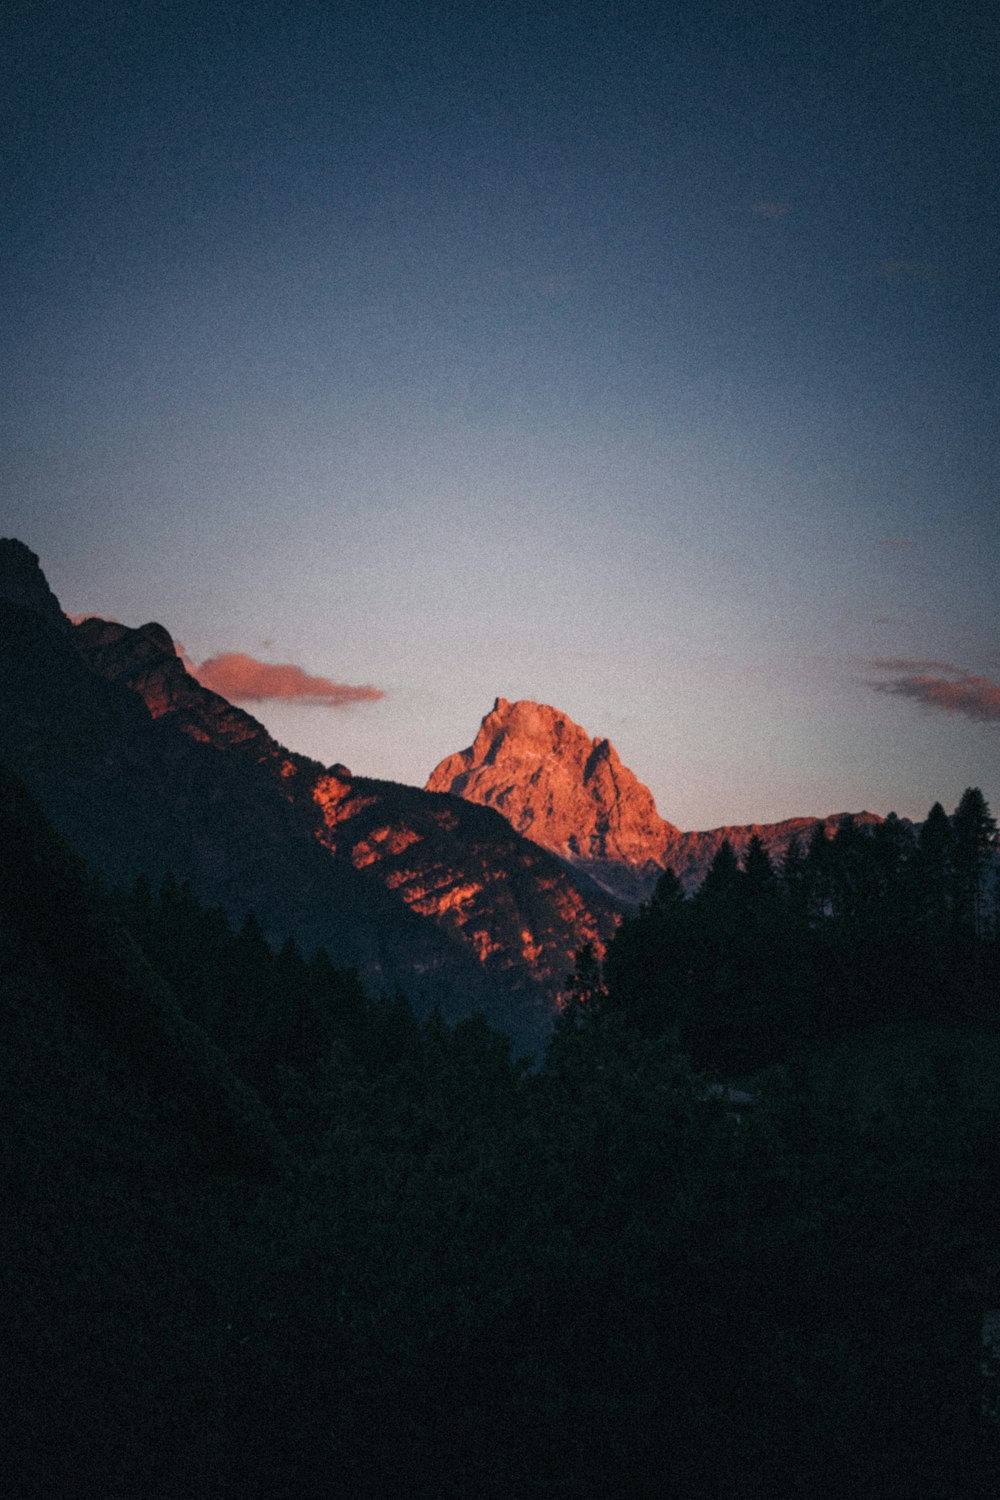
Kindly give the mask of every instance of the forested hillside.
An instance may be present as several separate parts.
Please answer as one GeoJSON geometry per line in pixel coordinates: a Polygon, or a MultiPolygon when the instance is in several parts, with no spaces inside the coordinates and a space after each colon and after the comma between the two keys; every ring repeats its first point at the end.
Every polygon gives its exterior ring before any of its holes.
{"type": "Polygon", "coordinates": [[[508,1045],[480,1022],[416,1024],[404,1000],[377,1004],[324,959],[268,950],[252,920],[238,932],[176,885],[104,893],[54,837],[17,783],[5,776],[0,797],[4,1280],[8,1493],[29,1497],[92,1494],[168,1497],[485,1496],[879,1496],[992,1497],[996,1492],[996,1429],[984,1420],[980,1329],[996,1255],[996,1105],[969,1092],[945,1059],[916,1078],[897,1077],[890,1108],[876,1114],[822,1084],[815,1049],[772,1073],[751,1110],[740,1110],[684,1057],[670,1031],[631,1026],[613,1008],[570,1008],[538,1070],[511,1061],[508,1045]]]}
{"type": "Polygon", "coordinates": [[[741,865],[727,842],[721,846],[699,891],[688,899],[672,870],[666,869],[650,902],[620,927],[608,951],[603,977],[583,975],[576,983],[647,1036],[674,1029],[696,1062],[736,1074],[789,1058],[811,1043],[829,1042],[879,1025],[926,1023],[992,1031],[1000,1022],[1000,933],[995,822],[978,788],[968,789],[950,819],[936,803],[917,832],[893,816],[880,823],[858,826],[846,818],[832,838],[817,824],[806,847],[794,843],[776,868],[759,839],[753,839],[741,865]]]}
{"type": "Polygon", "coordinates": [[[157,886],[169,871],[238,925],[253,910],[269,940],[280,946],[291,934],[310,957],[321,948],[360,974],[367,989],[391,991],[400,982],[421,1016],[438,1006],[451,1021],[482,1010],[526,1052],[541,1045],[550,1029],[560,986],[581,943],[609,938],[621,909],[585,878],[574,878],[561,861],[516,833],[497,812],[409,787],[353,775],[339,762],[328,768],[284,748],[249,714],[202,686],[186,669],[165,629],[154,623],[135,629],[92,618],[72,627],[52,593],[34,553],[18,540],[0,539],[0,757],[24,781],[61,836],[107,882],[129,885],[141,874],[157,886]]]}

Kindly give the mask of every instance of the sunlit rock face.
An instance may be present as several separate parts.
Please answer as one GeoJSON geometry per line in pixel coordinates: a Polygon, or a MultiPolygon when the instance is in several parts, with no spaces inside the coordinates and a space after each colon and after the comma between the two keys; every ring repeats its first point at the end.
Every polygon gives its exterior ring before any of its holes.
{"type": "Polygon", "coordinates": [[[316,841],[333,856],[381,883],[419,917],[426,918],[489,969],[544,986],[554,995],[572,967],[575,954],[586,941],[599,948],[614,926],[614,913],[593,894],[589,903],[558,863],[548,859],[532,844],[514,837],[508,823],[469,807],[451,805],[418,789],[355,777],[339,763],[328,770],[281,747],[255,718],[197,682],[184,666],[167,631],[156,623],[133,629],[93,617],[75,626],[74,637],[85,659],[104,679],[123,684],[141,697],[153,718],[197,741],[240,756],[269,771],[316,841]]]}
{"type": "Polygon", "coordinates": [[[533,843],[516,835],[503,818],[492,812],[401,785],[358,778],[348,782],[331,772],[316,779],[311,793],[324,822],[316,837],[332,853],[380,880],[414,912],[430,920],[473,953],[488,970],[539,986],[552,1000],[559,993],[580,947],[589,942],[600,952],[616,924],[617,910],[595,890],[584,894],[560,862],[533,843]]]}
{"type": "Polygon", "coordinates": [[[356,969],[372,993],[401,987],[420,1014],[438,1005],[449,1022],[480,1010],[524,1050],[536,1050],[545,1039],[576,953],[588,941],[602,952],[622,909],[491,810],[420,789],[358,777],[340,763],[325,767],[280,745],[255,718],[196,681],[162,625],[131,627],[93,617],[72,625],[63,615],[32,552],[20,543],[0,544],[0,755],[25,782],[53,824],[107,883],[129,885],[140,874],[156,886],[168,870],[236,923],[253,910],[272,944],[293,935],[305,953],[323,945],[336,964],[356,969]]]}
{"type": "MultiPolygon", "coordinates": [[[[196,741],[250,755],[256,761],[283,759],[283,750],[258,721],[217,694],[202,686],[186,669],[166,628],[153,622],[135,629],[93,616],[77,623],[73,633],[76,644],[90,666],[105,680],[121,683],[140,695],[154,719],[170,717],[179,729],[196,741]]],[[[285,775],[294,774],[294,762],[289,761],[285,775]]]]}
{"type": "Polygon", "coordinates": [[[490,971],[542,987],[553,997],[571,970],[577,950],[588,941],[600,952],[617,914],[592,891],[587,899],[564,870],[533,844],[513,836],[508,822],[467,806],[450,804],[414,788],[356,777],[340,763],[328,769],[282,748],[256,719],[198,682],[186,669],[166,629],[154,623],[135,629],[94,617],[75,626],[74,639],[88,662],[104,679],[124,684],[140,696],[154,719],[173,726],[192,739],[238,755],[269,771],[323,849],[383,885],[418,916],[429,920],[490,971]]]}
{"type": "MultiPolygon", "coordinates": [[[[683,832],[660,816],[650,792],[621,761],[610,740],[594,738],[555,708],[533,702],[498,699],[483,721],[472,747],[445,758],[430,775],[426,789],[451,794],[497,809],[519,833],[548,849],[621,901],[634,904],[648,899],[662,870],[670,865],[689,891],[698,888],[722,842],[727,839],[740,855],[756,833],[776,860],[781,858],[794,838],[805,844],[816,821],[833,831],[846,814],[790,819],[780,823],[731,826],[700,832],[683,832]]],[[[854,814],[856,823],[880,822],[874,813],[854,814]]]]}
{"type": "MultiPolygon", "coordinates": [[[[197,741],[249,761],[271,774],[279,796],[290,803],[302,829],[336,860],[381,885],[417,917],[430,921],[454,951],[466,950],[482,967],[519,989],[538,987],[542,1011],[555,1000],[581,946],[589,941],[600,952],[618,914],[594,890],[587,899],[560,864],[530,842],[517,837],[504,819],[408,787],[353,776],[343,764],[325,768],[280,746],[256,719],[198,682],[184,666],[167,631],[156,623],[133,629],[93,617],[75,626],[74,639],[89,665],[106,680],[123,684],[140,696],[154,719],[197,741]]],[[[447,971],[448,962],[425,945],[417,967],[424,978],[447,971]]]]}
{"type": "Polygon", "coordinates": [[[636,902],[647,895],[664,865],[666,853],[679,831],[659,816],[651,793],[623,763],[609,739],[594,739],[557,709],[533,702],[498,699],[483,722],[472,746],[441,761],[427,782],[427,790],[450,793],[497,809],[520,833],[554,852],[617,898],[636,902]]]}

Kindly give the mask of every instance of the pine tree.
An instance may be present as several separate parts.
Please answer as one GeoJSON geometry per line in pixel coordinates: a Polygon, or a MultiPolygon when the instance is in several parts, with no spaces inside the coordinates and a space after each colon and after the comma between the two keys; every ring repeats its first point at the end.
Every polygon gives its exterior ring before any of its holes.
{"type": "Polygon", "coordinates": [[[776,878],[774,868],[769,854],[759,835],[753,833],[743,859],[744,887],[748,903],[752,907],[756,907],[773,895],[776,887],[776,878]]]}
{"type": "Polygon", "coordinates": [[[954,910],[960,925],[970,928],[977,941],[982,935],[985,879],[991,853],[996,844],[997,826],[980,788],[967,788],[952,818],[953,845],[952,862],[954,882],[954,910]]]}
{"type": "Polygon", "coordinates": [[[601,1004],[609,1010],[621,1013],[628,1023],[651,1037],[680,1022],[687,1010],[688,973],[690,966],[689,940],[692,903],[687,899],[674,869],[667,867],[658,879],[651,901],[635,915],[623,921],[607,949],[602,973],[607,993],[601,1004]]]}
{"type": "Polygon", "coordinates": [[[573,972],[567,979],[558,1023],[565,1028],[574,1029],[599,1013],[607,997],[607,992],[601,967],[592,942],[587,942],[578,951],[573,972]]]}
{"type": "Polygon", "coordinates": [[[953,835],[951,823],[940,802],[935,802],[920,829],[915,857],[916,897],[921,925],[931,940],[943,944],[950,916],[953,835]]]}

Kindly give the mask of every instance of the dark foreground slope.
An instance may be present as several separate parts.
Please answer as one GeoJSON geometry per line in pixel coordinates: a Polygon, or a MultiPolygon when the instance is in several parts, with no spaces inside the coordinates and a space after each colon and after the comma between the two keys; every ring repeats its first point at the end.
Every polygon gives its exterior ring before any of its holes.
{"type": "Polygon", "coordinates": [[[221,1054],[182,1015],[176,998],[112,914],[78,862],[53,835],[20,785],[0,768],[0,1137],[3,1147],[0,1373],[3,1381],[5,1491],[20,1497],[180,1494],[194,1458],[205,1466],[206,1493],[212,1493],[212,1468],[227,1461],[225,1436],[213,1432],[249,1358],[239,1345],[258,1318],[245,1300],[261,1287],[263,1270],[240,1228],[291,1173],[291,1157],[253,1094],[238,1082],[221,1054]]]}
{"type": "Polygon", "coordinates": [[[370,1005],[323,966],[257,952],[257,994],[300,1016],[294,991],[331,998],[315,1047],[255,1050],[246,997],[254,934],[235,935],[181,891],[108,903],[14,782],[0,773],[0,1137],[3,1144],[0,1366],[5,1492],[26,1500],[97,1495],[133,1500],[388,1500],[604,1499],[607,1495],[861,1500],[993,1500],[997,1490],[995,1427],[983,1422],[980,1328],[998,1231],[992,1186],[996,1120],[937,1077],[898,1095],[877,1118],[799,1083],[776,1085],[748,1119],[735,1120],[664,1039],[646,1040],[606,1022],[562,1027],[540,1073],[512,1066],[505,1046],[479,1023],[417,1028],[404,1008],[370,1005]]]}

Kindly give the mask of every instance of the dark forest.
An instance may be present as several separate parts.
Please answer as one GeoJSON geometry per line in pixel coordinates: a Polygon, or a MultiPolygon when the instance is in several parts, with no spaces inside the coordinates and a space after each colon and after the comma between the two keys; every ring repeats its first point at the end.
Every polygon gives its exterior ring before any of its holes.
{"type": "Polygon", "coordinates": [[[846,827],[773,869],[756,847],[740,868],[724,849],[697,896],[686,901],[666,873],[650,905],[623,924],[602,966],[582,953],[548,1051],[532,1067],[480,1020],[416,1022],[403,996],[372,998],[324,957],[268,948],[252,915],[237,932],[173,880],[120,893],[102,889],[52,833],[17,782],[5,775],[2,891],[4,1215],[9,1494],[360,1496],[836,1495],[993,1496],[997,1477],[996,1394],[980,1332],[995,1295],[997,1099],[972,1061],[996,1054],[997,925],[988,894],[992,822],[973,792],[951,818],[936,809],[916,834],[891,820],[869,835],[846,827]]]}

